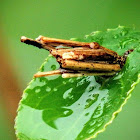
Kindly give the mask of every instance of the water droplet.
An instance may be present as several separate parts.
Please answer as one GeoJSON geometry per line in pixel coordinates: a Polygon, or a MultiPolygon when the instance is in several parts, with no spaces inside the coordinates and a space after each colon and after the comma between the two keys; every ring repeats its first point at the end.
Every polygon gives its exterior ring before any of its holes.
{"type": "Polygon", "coordinates": [[[101,116],[103,112],[103,107],[102,109],[101,103],[96,109],[94,112],[94,114],[93,118],[96,118],[101,116]]]}
{"type": "Polygon", "coordinates": [[[89,92],[93,91],[95,87],[94,86],[90,86],[88,90],[89,92]]]}
{"type": "Polygon", "coordinates": [[[89,108],[92,104],[92,99],[90,98],[86,100],[86,102],[85,109],[89,108]]]}
{"type": "Polygon", "coordinates": [[[102,116],[99,120],[98,118],[98,123],[102,122],[104,120],[102,116]]]}
{"type": "Polygon", "coordinates": [[[114,35],[113,38],[116,39],[120,36],[117,35],[114,35]]]}
{"type": "Polygon", "coordinates": [[[71,83],[75,82],[74,81],[74,78],[70,78],[69,81],[71,83]]]}
{"type": "Polygon", "coordinates": [[[112,103],[106,103],[105,107],[107,111],[108,108],[108,110],[112,107],[111,104],[112,103]]]}
{"type": "Polygon", "coordinates": [[[95,101],[96,101],[99,96],[99,94],[97,93],[95,94],[92,95],[92,96],[95,101]]]}
{"type": "Polygon", "coordinates": [[[125,36],[128,32],[127,30],[122,30],[124,31],[121,31],[120,35],[121,33],[121,36],[125,36]]]}
{"type": "Polygon", "coordinates": [[[90,113],[86,113],[85,116],[88,116],[89,114],[90,113]]]}
{"type": "Polygon", "coordinates": [[[72,114],[74,112],[70,109],[65,111],[62,113],[66,116],[68,116],[72,114]]]}
{"type": "Polygon", "coordinates": [[[38,89],[35,90],[36,93],[39,93],[41,91],[39,87],[38,89]]]}
{"type": "Polygon", "coordinates": [[[69,95],[69,99],[74,99],[74,96],[72,94],[70,97],[69,95]]]}
{"type": "Polygon", "coordinates": [[[40,87],[44,87],[42,86],[46,85],[46,78],[45,81],[43,77],[41,78],[36,78],[34,83],[33,81],[32,85],[31,86],[30,84],[28,88],[33,89],[37,86],[40,87]]]}
{"type": "Polygon", "coordinates": [[[86,101],[85,109],[89,108],[91,105],[97,101],[99,94],[94,94],[93,93],[92,98],[88,98],[86,101]]]}
{"type": "Polygon", "coordinates": [[[54,88],[53,91],[57,91],[57,88],[54,88]]]}
{"type": "Polygon", "coordinates": [[[90,122],[89,125],[92,126],[96,123],[96,120],[94,120],[90,122]]]}
{"type": "MultiPolygon", "coordinates": [[[[136,70],[136,66],[134,66],[131,68],[131,72],[136,70]]],[[[127,80],[129,80],[128,78],[127,80]]]]}
{"type": "Polygon", "coordinates": [[[129,43],[135,42],[133,41],[137,41],[135,40],[137,39],[129,38],[128,39],[120,41],[120,46],[122,49],[128,46],[129,45],[131,44],[129,43]]]}
{"type": "Polygon", "coordinates": [[[63,84],[66,84],[66,81],[63,81],[63,84]]]}
{"type": "Polygon", "coordinates": [[[76,86],[78,87],[79,86],[83,85],[86,81],[86,79],[82,79],[82,80],[78,82],[76,86]]]}
{"type": "Polygon", "coordinates": [[[51,90],[50,86],[49,88],[48,86],[46,89],[47,92],[50,92],[51,90]]]}
{"type": "Polygon", "coordinates": [[[93,133],[95,129],[93,128],[91,129],[90,129],[86,132],[89,134],[93,133]]]}
{"type": "Polygon", "coordinates": [[[99,127],[103,124],[101,123],[99,123],[98,122],[97,127],[99,127]]]}
{"type": "Polygon", "coordinates": [[[104,96],[101,100],[101,101],[105,101],[106,99],[104,96]]]}
{"type": "Polygon", "coordinates": [[[51,68],[53,70],[57,69],[56,68],[56,65],[52,65],[51,68]]]}
{"type": "Polygon", "coordinates": [[[63,112],[64,114],[65,115],[66,115],[70,112],[68,110],[63,112]]]}
{"type": "Polygon", "coordinates": [[[119,74],[115,76],[113,80],[117,80],[122,78],[123,74],[119,74]]]}
{"type": "Polygon", "coordinates": [[[72,88],[71,88],[66,91],[65,92],[63,95],[64,100],[65,99],[68,98],[72,98],[70,94],[72,90],[72,88]]]}

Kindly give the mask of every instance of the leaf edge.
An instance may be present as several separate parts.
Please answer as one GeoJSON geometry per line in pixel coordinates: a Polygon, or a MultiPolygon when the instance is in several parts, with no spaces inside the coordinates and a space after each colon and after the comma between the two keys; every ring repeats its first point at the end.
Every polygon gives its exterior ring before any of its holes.
{"type": "Polygon", "coordinates": [[[92,136],[86,139],[86,140],[90,140],[96,138],[98,135],[99,134],[105,131],[107,127],[107,126],[111,124],[115,118],[117,114],[121,112],[123,107],[127,102],[128,100],[131,96],[132,91],[133,91],[136,86],[140,81],[140,74],[138,74],[138,77],[136,82],[135,82],[131,85],[131,89],[127,92],[128,97],[124,100],[123,104],[121,105],[119,109],[112,114],[112,117],[109,122],[106,123],[102,129],[98,131],[92,136]]]}

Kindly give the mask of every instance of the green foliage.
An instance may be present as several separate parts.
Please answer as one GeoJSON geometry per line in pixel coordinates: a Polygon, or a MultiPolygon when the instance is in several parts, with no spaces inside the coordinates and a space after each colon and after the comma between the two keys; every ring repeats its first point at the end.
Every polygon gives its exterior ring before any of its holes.
{"type": "MultiPolygon", "coordinates": [[[[135,30],[120,26],[115,29],[109,29],[106,31],[100,32],[98,31],[86,36],[84,39],[73,39],[76,40],[88,42],[98,42],[103,46],[118,52],[119,55],[123,55],[123,53],[130,49],[135,49],[128,57],[125,65],[121,71],[113,77],[107,78],[90,76],[86,77],[81,77],[64,79],[59,76],[55,76],[45,77],[33,79],[29,85],[24,92],[23,97],[20,103],[18,111],[18,115],[16,119],[16,126],[17,135],[20,140],[75,140],[73,139],[81,140],[95,138],[97,134],[104,131],[107,125],[109,125],[120,111],[127,100],[130,96],[130,92],[134,89],[135,85],[139,82],[140,76],[140,67],[139,63],[140,59],[140,32],[136,32],[135,30]]],[[[42,66],[40,71],[48,71],[53,70],[59,68],[59,64],[56,62],[55,57],[49,56],[42,66]]]]}

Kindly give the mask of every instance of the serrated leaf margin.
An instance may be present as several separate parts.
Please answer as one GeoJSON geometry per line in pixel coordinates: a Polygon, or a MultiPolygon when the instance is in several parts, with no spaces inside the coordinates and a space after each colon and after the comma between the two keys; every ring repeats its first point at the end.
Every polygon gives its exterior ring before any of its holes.
{"type": "Polygon", "coordinates": [[[134,89],[136,85],[140,82],[140,75],[139,73],[137,81],[135,82],[131,85],[131,89],[127,92],[128,97],[125,99],[123,103],[118,110],[113,113],[112,116],[111,120],[104,125],[103,129],[102,129],[98,131],[92,136],[86,139],[86,140],[90,140],[97,137],[97,135],[105,131],[107,126],[111,124],[115,118],[117,114],[121,112],[123,107],[127,102],[127,100],[131,97],[131,93],[134,89]]]}

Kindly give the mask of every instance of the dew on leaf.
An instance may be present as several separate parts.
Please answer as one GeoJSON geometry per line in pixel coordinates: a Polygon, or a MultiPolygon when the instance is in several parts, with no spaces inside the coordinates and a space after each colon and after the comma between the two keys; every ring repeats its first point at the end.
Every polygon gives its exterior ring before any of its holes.
{"type": "Polygon", "coordinates": [[[128,32],[127,30],[122,30],[121,32],[121,36],[125,36],[128,32]]]}
{"type": "MultiPolygon", "coordinates": [[[[120,45],[121,49],[125,48],[131,43],[136,41],[136,39],[131,38],[127,38],[127,39],[120,41],[120,45]]],[[[132,47],[133,47],[133,46],[132,45],[132,47]]]]}
{"type": "Polygon", "coordinates": [[[66,81],[63,81],[64,86],[66,83],[66,81]]]}
{"type": "Polygon", "coordinates": [[[54,88],[53,91],[57,91],[57,88],[54,88]]]}
{"type": "Polygon", "coordinates": [[[74,83],[74,78],[70,78],[69,81],[70,83],[74,83]]]}
{"type": "Polygon", "coordinates": [[[72,90],[72,88],[68,89],[68,90],[64,92],[63,97],[64,99],[71,98],[72,98],[70,94],[72,90]]]}
{"type": "Polygon", "coordinates": [[[46,91],[49,92],[51,91],[51,88],[50,87],[46,87],[46,91]]]}
{"type": "Polygon", "coordinates": [[[86,116],[90,115],[89,114],[89,112],[84,115],[86,116]]]}
{"type": "Polygon", "coordinates": [[[94,86],[90,86],[88,90],[89,90],[89,92],[93,91],[95,87],[94,86]]]}
{"type": "Polygon", "coordinates": [[[93,120],[88,124],[91,126],[95,125],[96,121],[95,119],[93,120]]]}
{"type": "Polygon", "coordinates": [[[72,110],[67,110],[62,113],[67,116],[68,116],[72,114],[72,110]]]}
{"type": "Polygon", "coordinates": [[[123,74],[119,74],[115,76],[113,80],[117,80],[122,78],[123,74]]]}
{"type": "Polygon", "coordinates": [[[57,69],[56,68],[56,65],[52,65],[51,68],[53,70],[57,69]]]}
{"type": "Polygon", "coordinates": [[[93,118],[97,118],[101,116],[103,112],[101,104],[99,105],[98,106],[94,112],[94,114],[93,118]]]}
{"type": "MultiPolygon", "coordinates": [[[[120,110],[124,104],[126,99],[131,95],[128,91],[132,90],[138,82],[138,76],[140,69],[139,65],[140,55],[140,34],[136,35],[134,30],[129,29],[128,32],[123,32],[125,31],[124,27],[118,27],[118,28],[111,30],[100,32],[94,32],[94,34],[90,35],[83,39],[75,39],[78,41],[83,41],[88,42],[89,39],[91,42],[98,41],[105,47],[116,51],[117,53],[122,54],[126,51],[130,49],[135,49],[128,57],[126,63],[121,71],[115,77],[104,78],[91,76],[74,78],[63,79],[59,76],[53,76],[38,78],[34,78],[27,88],[24,92],[23,97],[19,106],[18,115],[16,121],[16,127],[17,135],[20,140],[29,139],[40,139],[44,140],[59,139],[72,139],[81,140],[88,139],[95,134],[103,131],[104,126],[109,122],[112,117],[113,113],[120,110]],[[122,46],[119,48],[117,47],[122,46]],[[40,90],[39,92],[38,87],[40,90]]],[[[45,64],[44,62],[40,71],[48,71],[59,68],[59,64],[57,63],[55,58],[49,56],[45,64]]]]}
{"type": "Polygon", "coordinates": [[[119,36],[117,34],[112,37],[115,39],[117,39],[119,36]]]}
{"type": "Polygon", "coordinates": [[[36,91],[34,92],[38,93],[42,90],[39,88],[38,88],[34,90],[36,91]]]}
{"type": "Polygon", "coordinates": [[[94,132],[95,130],[96,129],[92,128],[88,130],[87,133],[90,134],[94,132]]]}
{"type": "Polygon", "coordinates": [[[94,94],[93,93],[92,98],[88,98],[86,101],[85,109],[87,109],[88,108],[98,100],[99,94],[94,94]]]}

